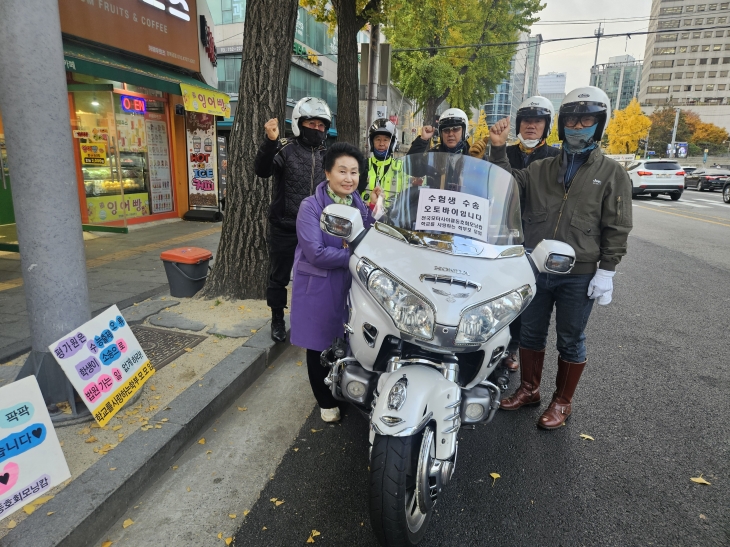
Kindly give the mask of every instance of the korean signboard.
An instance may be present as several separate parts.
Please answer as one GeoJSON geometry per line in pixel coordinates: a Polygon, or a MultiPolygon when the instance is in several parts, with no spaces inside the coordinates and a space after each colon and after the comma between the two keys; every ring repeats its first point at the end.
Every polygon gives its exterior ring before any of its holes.
{"type": "Polygon", "coordinates": [[[88,166],[109,166],[106,143],[97,142],[95,143],[84,143],[80,144],[80,155],[82,164],[88,166]]]}
{"type": "Polygon", "coordinates": [[[487,240],[489,208],[489,200],[472,195],[446,190],[432,189],[420,187],[415,230],[436,231],[462,235],[486,242],[487,240]]]}
{"type": "Polygon", "coordinates": [[[181,67],[194,72],[200,72],[199,52],[197,42],[197,12],[195,0],[58,0],[62,32],[71,35],[181,67]]]}
{"type": "Polygon", "coordinates": [[[50,350],[73,386],[82,398],[99,425],[104,426],[144,384],[155,371],[130,328],[115,305],[49,346],[50,350]]]}
{"type": "Polygon", "coordinates": [[[0,519],[4,518],[47,493],[55,486],[70,478],[70,473],[35,376],[30,376],[0,388],[0,519]]]}
{"type": "Polygon", "coordinates": [[[215,116],[193,112],[186,112],[186,124],[188,167],[188,180],[189,204],[191,208],[218,208],[218,187],[216,151],[215,116]]]}
{"type": "Polygon", "coordinates": [[[230,100],[227,94],[201,88],[184,84],[180,84],[185,110],[195,112],[226,117],[230,117],[230,100]]]}
{"type": "Polygon", "coordinates": [[[171,176],[171,167],[169,158],[167,124],[163,121],[153,118],[154,114],[148,113],[145,120],[150,180],[151,210],[153,214],[173,211],[173,206],[171,176]]]}
{"type": "MultiPolygon", "coordinates": [[[[99,223],[132,218],[148,215],[150,214],[149,194],[145,193],[130,193],[123,196],[119,194],[114,195],[87,197],[87,213],[89,222],[94,223],[99,223]]],[[[153,200],[155,195],[153,191],[153,200]]]]}

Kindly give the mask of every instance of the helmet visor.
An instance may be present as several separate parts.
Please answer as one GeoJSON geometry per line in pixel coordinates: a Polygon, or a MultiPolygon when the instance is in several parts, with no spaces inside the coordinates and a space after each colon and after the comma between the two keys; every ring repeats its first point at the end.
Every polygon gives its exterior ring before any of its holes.
{"type": "Polygon", "coordinates": [[[583,101],[573,102],[561,105],[560,110],[560,115],[567,114],[600,113],[605,113],[607,109],[607,105],[601,102],[583,101]]]}
{"type": "Polygon", "coordinates": [[[520,118],[541,117],[546,116],[551,118],[551,113],[548,108],[542,107],[527,107],[518,110],[517,114],[520,118]]]}

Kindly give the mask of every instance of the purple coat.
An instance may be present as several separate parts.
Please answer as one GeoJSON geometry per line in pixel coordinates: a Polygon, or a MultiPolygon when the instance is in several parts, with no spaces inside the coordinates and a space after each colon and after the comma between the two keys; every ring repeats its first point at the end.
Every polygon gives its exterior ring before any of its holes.
{"type": "MultiPolygon", "coordinates": [[[[335,337],[343,337],[348,314],[346,304],[351,278],[349,268],[350,250],[343,247],[343,239],[332,236],[322,231],[319,222],[323,209],[334,202],[326,192],[327,180],[318,185],[314,195],[303,200],[298,213],[296,224],[298,243],[295,254],[291,311],[291,343],[307,349],[322,351],[330,347],[335,337]]],[[[365,228],[371,227],[375,219],[356,191],[353,195],[353,205],[360,210],[365,228]]]]}

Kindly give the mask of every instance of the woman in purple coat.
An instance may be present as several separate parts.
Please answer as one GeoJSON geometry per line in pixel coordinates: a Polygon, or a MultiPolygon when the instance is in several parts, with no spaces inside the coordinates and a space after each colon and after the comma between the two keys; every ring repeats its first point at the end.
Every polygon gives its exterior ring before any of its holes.
{"type": "MultiPolygon", "coordinates": [[[[324,170],[327,179],[318,185],[313,195],[303,200],[298,213],[296,224],[298,243],[295,254],[291,314],[291,343],[308,349],[306,357],[310,384],[321,411],[323,421],[332,422],[341,419],[337,401],[323,382],[330,370],[320,364],[320,353],[330,347],[334,339],[344,335],[344,324],[347,320],[346,300],[351,283],[351,275],[349,269],[350,252],[343,239],[326,234],[320,229],[320,216],[325,207],[334,203],[349,205],[359,209],[366,229],[370,227],[375,221],[368,207],[356,192],[359,180],[359,171],[365,160],[358,149],[347,143],[336,143],[328,149],[324,159],[324,170]]],[[[375,203],[381,191],[378,187],[371,196],[371,203],[375,203]]]]}

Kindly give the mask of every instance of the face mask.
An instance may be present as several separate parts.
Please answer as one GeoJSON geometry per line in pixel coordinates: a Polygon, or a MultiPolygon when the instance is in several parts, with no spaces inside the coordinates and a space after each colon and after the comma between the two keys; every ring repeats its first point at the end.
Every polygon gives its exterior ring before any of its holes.
{"type": "Polygon", "coordinates": [[[572,154],[584,152],[591,148],[595,147],[596,143],[593,142],[593,137],[596,130],[595,124],[594,126],[578,129],[564,128],[565,138],[564,145],[567,152],[572,154]]]}
{"type": "Polygon", "coordinates": [[[526,148],[531,149],[536,147],[541,141],[541,139],[524,139],[521,134],[517,136],[520,141],[526,148]]]}
{"type": "Polygon", "coordinates": [[[303,142],[309,146],[316,147],[322,145],[326,137],[326,132],[302,126],[301,129],[301,133],[303,142]]]}
{"type": "Polygon", "coordinates": [[[377,160],[383,160],[387,158],[389,150],[387,149],[381,152],[376,149],[373,149],[373,153],[377,160]]]}
{"type": "Polygon", "coordinates": [[[460,141],[455,147],[451,148],[447,146],[443,141],[441,144],[441,146],[446,152],[454,154],[458,154],[463,152],[464,148],[464,141],[460,141]]]}

